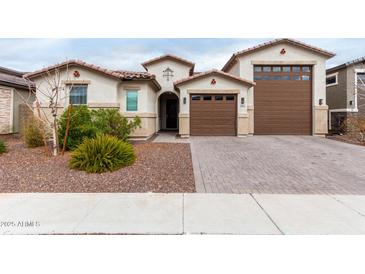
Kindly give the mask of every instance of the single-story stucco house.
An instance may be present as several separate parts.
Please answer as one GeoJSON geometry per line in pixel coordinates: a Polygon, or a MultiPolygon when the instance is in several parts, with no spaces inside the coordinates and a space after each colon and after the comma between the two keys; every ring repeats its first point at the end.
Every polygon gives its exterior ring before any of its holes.
{"type": "MultiPolygon", "coordinates": [[[[85,104],[92,108],[118,108],[123,116],[130,117],[139,116],[142,121],[142,128],[135,131],[132,137],[146,139],[160,130],[177,130],[181,137],[188,137],[192,135],[220,135],[243,136],[255,134],[288,134],[317,135],[322,136],[328,132],[326,96],[326,60],[334,56],[331,52],[291,39],[277,39],[233,54],[221,70],[214,69],[204,72],[194,72],[195,63],[173,55],[166,55],[141,63],[147,72],[135,72],[106,69],[77,60],[72,60],[36,71],[25,75],[38,86],[42,80],[42,75],[57,68],[60,72],[63,84],[70,87],[69,95],[59,102],[59,107],[63,109],[70,104],[85,104]]],[[[46,103],[42,107],[47,108],[46,103]]]]}
{"type": "Polygon", "coordinates": [[[18,133],[21,129],[22,121],[30,110],[24,103],[34,101],[34,95],[30,93],[29,88],[29,83],[23,77],[24,73],[9,69],[8,68],[0,67],[0,134],[7,134],[18,133]]]}

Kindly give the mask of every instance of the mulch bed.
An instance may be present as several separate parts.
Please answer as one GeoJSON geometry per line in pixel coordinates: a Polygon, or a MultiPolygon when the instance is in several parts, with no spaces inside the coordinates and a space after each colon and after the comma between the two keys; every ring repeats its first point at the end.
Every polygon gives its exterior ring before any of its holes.
{"type": "Polygon", "coordinates": [[[115,192],[195,192],[195,185],[189,144],[155,143],[146,142],[133,144],[135,148],[137,159],[134,165],[112,172],[97,174],[91,174],[81,171],[73,170],[68,167],[69,153],[55,157],[46,156],[44,148],[26,148],[23,142],[18,138],[7,136],[2,138],[6,140],[9,152],[0,155],[0,192],[115,192]]]}
{"type": "Polygon", "coordinates": [[[363,146],[365,145],[354,138],[349,137],[351,136],[345,135],[340,135],[332,134],[334,135],[330,135],[326,136],[326,138],[334,140],[343,142],[358,145],[363,146]]]}

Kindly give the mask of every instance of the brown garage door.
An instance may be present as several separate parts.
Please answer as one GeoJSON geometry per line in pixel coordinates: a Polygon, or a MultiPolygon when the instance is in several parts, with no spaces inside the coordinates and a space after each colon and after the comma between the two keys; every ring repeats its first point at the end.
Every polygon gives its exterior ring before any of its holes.
{"type": "Polygon", "coordinates": [[[206,94],[202,95],[190,95],[190,135],[204,135],[227,136],[236,136],[236,108],[237,102],[236,95],[231,95],[206,94]]]}
{"type": "Polygon", "coordinates": [[[256,84],[254,88],[254,134],[267,134],[310,135],[312,132],[312,66],[294,66],[285,65],[281,66],[254,66],[254,77],[256,84]]]}

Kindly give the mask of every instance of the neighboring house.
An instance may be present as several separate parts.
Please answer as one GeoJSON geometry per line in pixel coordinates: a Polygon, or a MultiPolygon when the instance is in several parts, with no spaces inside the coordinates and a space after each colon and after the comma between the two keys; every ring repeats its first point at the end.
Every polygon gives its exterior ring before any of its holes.
{"type": "MultiPolygon", "coordinates": [[[[148,72],[133,72],[108,70],[80,61],[69,61],[25,75],[38,85],[41,81],[43,74],[56,68],[60,70],[66,86],[70,87],[70,96],[60,102],[60,108],[66,108],[70,103],[87,105],[93,108],[103,108],[110,107],[119,108],[121,114],[127,117],[141,116],[143,126],[132,134],[134,138],[148,138],[160,130],[177,130],[182,137],[193,135],[218,135],[245,136],[255,134],[289,134],[324,135],[328,132],[327,121],[328,109],[326,102],[325,64],[327,59],[333,57],[333,53],[290,39],[278,39],[234,54],[221,71],[215,69],[204,72],[194,72],[194,63],[173,55],[166,55],[141,63],[148,72]],[[66,67],[68,75],[65,75],[66,67]]],[[[42,107],[47,108],[46,103],[42,107]]]]}
{"type": "Polygon", "coordinates": [[[329,107],[329,126],[332,131],[336,132],[340,130],[345,119],[350,116],[365,116],[365,57],[363,57],[358,59],[345,63],[327,70],[326,74],[327,94],[327,103],[329,107]]]}
{"type": "Polygon", "coordinates": [[[28,83],[22,77],[24,73],[12,70],[4,67],[0,67],[0,134],[5,134],[16,133],[21,130],[23,119],[28,115],[30,110],[24,103],[26,101],[30,102],[34,101],[34,97],[29,91],[28,83]]]}

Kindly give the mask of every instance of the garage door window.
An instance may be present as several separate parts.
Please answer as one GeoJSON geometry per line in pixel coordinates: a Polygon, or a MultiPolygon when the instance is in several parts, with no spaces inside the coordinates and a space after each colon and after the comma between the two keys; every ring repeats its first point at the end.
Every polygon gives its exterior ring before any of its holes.
{"type": "Polygon", "coordinates": [[[227,95],[226,98],[227,101],[230,101],[234,100],[235,96],[233,95],[227,95]]]}
{"type": "Polygon", "coordinates": [[[210,96],[203,96],[203,100],[208,101],[209,99],[209,101],[213,98],[210,96]]]}
{"type": "Polygon", "coordinates": [[[222,101],[223,100],[223,96],[215,96],[215,100],[218,101],[222,101]]]}
{"type": "Polygon", "coordinates": [[[193,95],[192,98],[192,100],[200,100],[200,96],[196,95],[193,95]]]}
{"type": "Polygon", "coordinates": [[[254,80],[257,81],[284,81],[282,80],[289,81],[289,80],[296,81],[307,81],[311,80],[311,66],[291,66],[285,65],[287,66],[255,66],[254,73],[254,80]]]}

